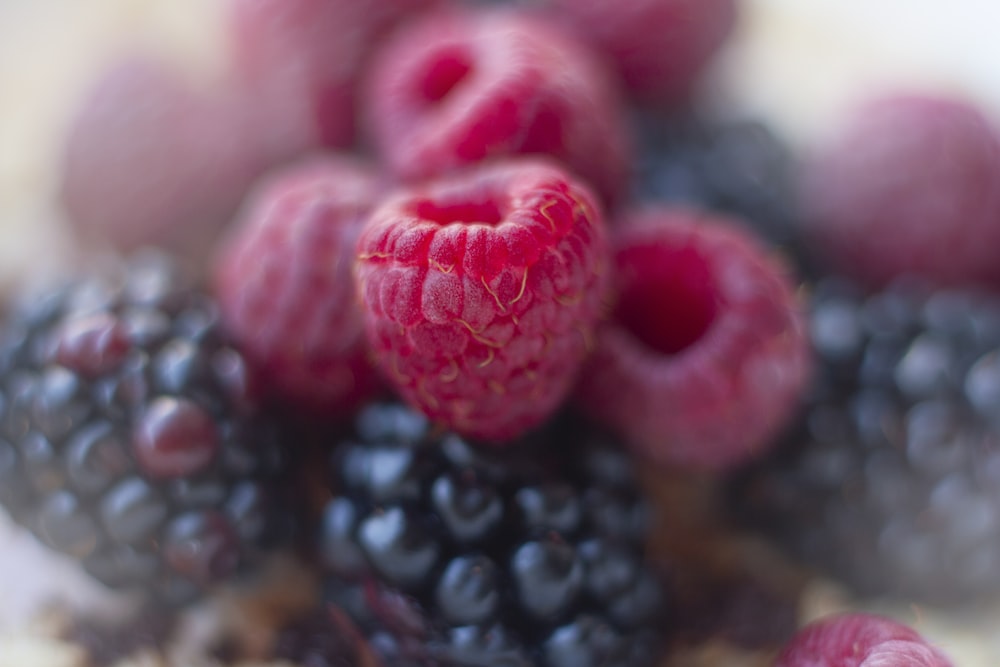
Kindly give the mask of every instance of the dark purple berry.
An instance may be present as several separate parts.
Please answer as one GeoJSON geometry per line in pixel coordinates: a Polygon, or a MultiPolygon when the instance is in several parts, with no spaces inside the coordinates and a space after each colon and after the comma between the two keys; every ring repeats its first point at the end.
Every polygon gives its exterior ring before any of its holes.
{"type": "Polygon", "coordinates": [[[140,254],[111,279],[87,279],[36,300],[6,322],[0,353],[0,499],[18,521],[35,531],[46,545],[80,559],[87,571],[111,588],[142,591],[165,602],[182,603],[236,571],[290,522],[278,513],[283,496],[275,482],[284,465],[271,418],[255,406],[250,370],[218,330],[218,312],[210,299],[188,286],[167,260],[156,254],[140,254]]]}

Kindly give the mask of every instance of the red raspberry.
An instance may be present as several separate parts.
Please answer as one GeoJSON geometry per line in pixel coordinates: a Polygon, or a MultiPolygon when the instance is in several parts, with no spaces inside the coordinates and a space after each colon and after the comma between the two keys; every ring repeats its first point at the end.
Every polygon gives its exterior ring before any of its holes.
{"type": "Polygon", "coordinates": [[[404,398],[432,418],[466,435],[493,441],[507,440],[541,422],[561,404],[574,381],[599,313],[607,249],[602,217],[588,189],[559,169],[536,159],[522,158],[488,164],[404,191],[386,201],[371,216],[359,240],[358,287],[366,312],[366,332],[381,368],[404,398]]]}
{"type": "Polygon", "coordinates": [[[995,131],[979,111],[965,103],[941,98],[899,95],[873,99],[854,112],[828,144],[819,149],[807,167],[803,190],[805,232],[813,248],[834,267],[876,288],[905,273],[919,274],[939,284],[1000,283],[1000,267],[996,250],[1000,245],[1000,142],[995,131]]]}
{"type": "Polygon", "coordinates": [[[436,5],[441,0],[380,0],[373,2],[354,0],[229,0],[229,28],[232,34],[235,64],[241,83],[252,97],[252,103],[259,114],[269,153],[275,159],[282,159],[316,145],[347,147],[355,141],[355,94],[360,72],[373,46],[397,22],[411,13],[436,5]]]}
{"type": "Polygon", "coordinates": [[[891,619],[869,614],[856,613],[827,617],[806,627],[793,638],[778,657],[775,667],[952,667],[952,663],[936,649],[932,647],[914,630],[891,619]]]}
{"type": "Polygon", "coordinates": [[[260,368],[263,380],[287,403],[320,414],[344,414],[370,395],[377,384],[374,371],[366,359],[362,318],[356,301],[352,272],[355,246],[363,217],[369,212],[379,193],[378,181],[369,167],[345,156],[315,158],[277,173],[253,193],[244,214],[222,246],[216,262],[216,289],[225,326],[248,358],[260,368]]]}
{"type": "Polygon", "coordinates": [[[517,154],[548,154],[560,160],[593,185],[606,201],[613,201],[626,188],[630,163],[626,123],[615,83],[604,66],[586,48],[544,20],[510,9],[483,9],[435,13],[402,28],[375,57],[365,98],[372,137],[383,157],[398,176],[410,180],[430,177],[489,157],[517,154]]]}
{"type": "Polygon", "coordinates": [[[613,63],[630,90],[635,96],[648,101],[675,103],[686,97],[711,58],[732,32],[736,16],[735,0],[620,0],[614,3],[603,0],[535,0],[550,9],[554,17],[565,22],[613,63]]]}
{"type": "Polygon", "coordinates": [[[249,123],[230,96],[196,90],[180,74],[162,63],[140,56],[123,59],[106,72],[89,92],[72,121],[61,165],[61,198],[71,220],[83,234],[125,249],[148,244],[167,246],[188,254],[202,251],[236,209],[246,187],[260,170],[249,123]]]}
{"type": "Polygon", "coordinates": [[[808,377],[811,358],[801,308],[784,267],[771,259],[762,247],[734,222],[686,209],[652,208],[627,215],[617,236],[612,240],[618,299],[613,318],[598,331],[597,347],[581,377],[579,400],[588,410],[621,432],[640,453],[657,463],[714,469],[731,467],[758,455],[791,416],[808,377]]]}

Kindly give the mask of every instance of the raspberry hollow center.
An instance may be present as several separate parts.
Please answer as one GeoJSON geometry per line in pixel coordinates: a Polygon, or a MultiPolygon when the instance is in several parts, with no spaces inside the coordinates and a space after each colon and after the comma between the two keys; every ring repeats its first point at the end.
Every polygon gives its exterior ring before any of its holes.
{"type": "Polygon", "coordinates": [[[644,345],[661,354],[674,355],[693,345],[708,331],[716,316],[718,308],[717,287],[705,258],[695,248],[668,248],[660,246],[631,248],[618,254],[618,263],[622,284],[614,319],[644,345]]]}
{"type": "Polygon", "coordinates": [[[441,101],[469,75],[472,69],[472,57],[467,49],[457,45],[452,45],[445,47],[429,56],[425,64],[425,69],[421,82],[420,90],[423,97],[428,103],[436,103],[441,101]]]}
{"type": "Polygon", "coordinates": [[[477,223],[491,225],[499,224],[503,219],[503,212],[497,202],[489,198],[485,198],[481,200],[453,201],[438,201],[427,199],[419,201],[415,204],[414,211],[417,216],[425,220],[444,226],[452,224],[472,224],[477,223]]]}

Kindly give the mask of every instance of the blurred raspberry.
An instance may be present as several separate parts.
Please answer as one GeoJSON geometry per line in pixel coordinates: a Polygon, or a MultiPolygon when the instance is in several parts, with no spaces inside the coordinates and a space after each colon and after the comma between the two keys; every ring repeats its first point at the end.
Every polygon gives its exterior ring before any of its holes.
{"type": "Polygon", "coordinates": [[[481,8],[434,13],[404,27],[376,54],[363,100],[373,140],[382,156],[396,174],[408,181],[433,176],[488,158],[516,154],[547,154],[556,158],[589,182],[609,202],[624,193],[631,165],[626,123],[614,79],[601,61],[583,45],[561,31],[553,22],[511,9],[481,8]]]}
{"type": "Polygon", "coordinates": [[[639,453],[656,463],[713,469],[731,468],[760,454],[793,414],[810,371],[810,351],[803,318],[790,276],[747,231],[723,218],[689,209],[659,207],[633,212],[621,221],[612,240],[618,302],[612,319],[598,330],[597,347],[581,377],[579,399],[589,412],[623,433],[639,453]]]}
{"type": "Polygon", "coordinates": [[[897,95],[873,99],[853,112],[829,143],[818,150],[806,167],[803,190],[805,232],[813,250],[834,268],[874,287],[883,286],[900,274],[919,274],[936,284],[1000,283],[1000,267],[996,250],[1000,245],[1000,143],[995,130],[978,110],[962,101],[914,95],[897,95]]]}
{"type": "Polygon", "coordinates": [[[379,190],[377,177],[368,166],[346,156],[323,156],[281,170],[252,193],[247,208],[221,248],[216,263],[216,290],[226,328],[277,396],[291,406],[322,416],[343,415],[371,396],[378,383],[366,357],[361,314],[356,301],[352,272],[355,246],[361,222],[376,200],[379,190]]]}
{"type": "Polygon", "coordinates": [[[736,0],[620,0],[616,2],[601,0],[536,0],[559,20],[565,22],[613,64],[633,95],[643,100],[666,103],[677,103],[688,95],[709,61],[733,30],[736,18],[736,0]]]}
{"type": "Polygon", "coordinates": [[[351,0],[230,0],[228,18],[238,79],[262,120],[260,124],[271,159],[284,159],[315,146],[347,147],[353,144],[355,136],[355,91],[362,69],[373,46],[400,20],[410,14],[438,4],[442,0],[381,0],[374,2],[351,0]]]}
{"type": "Polygon", "coordinates": [[[813,623],[798,633],[788,644],[778,658],[774,667],[952,667],[952,663],[936,649],[932,647],[914,630],[889,618],[869,614],[855,613],[829,617],[813,623]]]}
{"type": "Polygon", "coordinates": [[[362,231],[359,243],[358,287],[366,313],[366,332],[380,367],[402,396],[434,419],[463,434],[492,441],[505,441],[540,423],[562,403],[576,377],[597,320],[607,262],[603,220],[589,190],[552,165],[532,159],[522,158],[480,166],[397,194],[377,208],[362,231]]]}
{"type": "Polygon", "coordinates": [[[126,249],[149,244],[162,245],[183,253],[201,254],[235,210],[246,187],[262,168],[252,141],[252,127],[238,104],[224,91],[200,91],[164,63],[141,56],[130,56],[116,63],[98,79],[74,114],[64,149],[61,166],[61,198],[71,222],[86,237],[126,249]]]}

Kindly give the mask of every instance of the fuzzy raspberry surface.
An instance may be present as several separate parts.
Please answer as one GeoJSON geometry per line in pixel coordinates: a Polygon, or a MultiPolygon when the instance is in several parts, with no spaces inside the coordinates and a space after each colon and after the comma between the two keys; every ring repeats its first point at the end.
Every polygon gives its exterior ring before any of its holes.
{"type": "Polygon", "coordinates": [[[426,15],[401,28],[380,50],[372,65],[363,100],[371,138],[386,163],[403,180],[416,180],[438,175],[487,158],[519,154],[544,154],[554,157],[589,182],[608,203],[621,196],[627,185],[631,160],[627,125],[617,83],[604,63],[584,45],[551,22],[526,11],[508,8],[450,9],[426,15]]]}
{"type": "Polygon", "coordinates": [[[245,189],[263,167],[254,144],[252,125],[241,105],[225,90],[200,90],[168,64],[145,56],[126,54],[102,73],[88,90],[73,114],[60,164],[60,198],[70,220],[83,237],[125,250],[144,245],[164,246],[190,256],[200,256],[237,207],[245,189]]]}
{"type": "Polygon", "coordinates": [[[354,143],[356,91],[365,65],[374,45],[397,23],[409,15],[439,4],[441,0],[379,0],[375,3],[355,0],[228,0],[228,25],[236,77],[260,119],[259,126],[268,151],[276,159],[283,159],[314,146],[347,147],[354,143]]]}
{"type": "Polygon", "coordinates": [[[528,157],[484,165],[398,193],[378,207],[364,227],[358,244],[357,287],[364,307],[367,337],[381,369],[403,398],[435,420],[467,436],[500,443],[542,422],[565,400],[587,351],[600,312],[608,258],[603,216],[590,191],[559,167],[528,157]]]}
{"type": "Polygon", "coordinates": [[[749,233],[731,221],[692,209],[655,207],[631,212],[618,223],[612,240],[617,299],[613,317],[599,329],[596,349],[581,376],[578,397],[585,409],[621,433],[639,454],[659,464],[723,470],[760,455],[794,412],[812,366],[804,319],[791,275],[749,233]]]}
{"type": "Polygon", "coordinates": [[[775,667],[952,667],[952,663],[941,653],[930,645],[913,629],[891,619],[871,614],[855,613],[829,617],[813,623],[802,630],[789,642],[778,658],[775,667]]]}
{"type": "Polygon", "coordinates": [[[997,132],[977,109],[964,101],[912,94],[896,94],[873,99],[854,110],[824,146],[818,147],[806,165],[803,180],[805,234],[815,252],[831,267],[873,287],[883,286],[901,274],[917,274],[938,285],[978,284],[1000,285],[1000,267],[996,250],[1000,245],[1000,143],[997,132]]]}
{"type": "Polygon", "coordinates": [[[614,3],[603,0],[537,0],[556,20],[564,22],[612,63],[632,94],[643,101],[669,104],[680,102],[686,98],[713,56],[733,30],[737,16],[735,0],[620,0],[614,3]]]}
{"type": "Polygon", "coordinates": [[[364,343],[363,325],[353,283],[354,250],[363,218],[372,208],[380,192],[380,181],[369,166],[352,157],[331,155],[310,159],[277,172],[253,192],[242,215],[221,246],[215,264],[215,287],[225,328],[259,370],[262,379],[275,396],[294,407],[318,416],[343,415],[370,396],[378,385],[375,371],[368,361],[364,343]]]}

